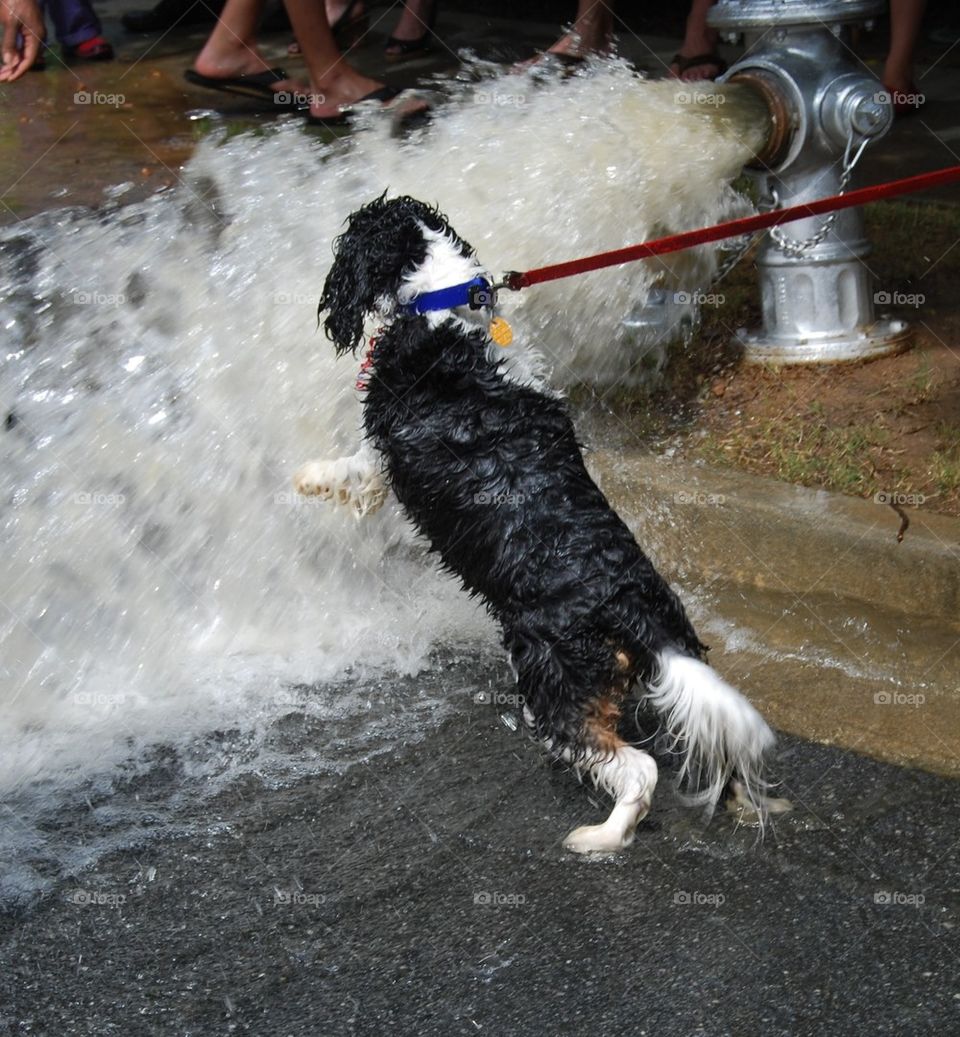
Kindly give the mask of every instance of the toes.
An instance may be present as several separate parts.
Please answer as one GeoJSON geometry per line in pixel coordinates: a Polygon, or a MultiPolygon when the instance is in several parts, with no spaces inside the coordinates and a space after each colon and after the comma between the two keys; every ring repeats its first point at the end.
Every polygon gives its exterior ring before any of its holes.
{"type": "Polygon", "coordinates": [[[342,458],[337,460],[308,462],[296,472],[293,479],[295,489],[300,494],[326,500],[332,500],[338,505],[352,508],[358,518],[378,511],[385,503],[387,491],[380,473],[371,475],[366,467],[361,468],[354,458],[342,458]]]}
{"type": "Polygon", "coordinates": [[[293,481],[294,487],[298,493],[307,496],[317,496],[323,499],[328,499],[332,494],[332,486],[326,470],[326,466],[317,462],[310,462],[302,467],[294,474],[293,481]]]}
{"type": "Polygon", "coordinates": [[[330,499],[333,495],[333,490],[331,486],[328,482],[318,482],[310,480],[306,480],[295,484],[298,492],[306,496],[315,496],[322,500],[330,499]]]}

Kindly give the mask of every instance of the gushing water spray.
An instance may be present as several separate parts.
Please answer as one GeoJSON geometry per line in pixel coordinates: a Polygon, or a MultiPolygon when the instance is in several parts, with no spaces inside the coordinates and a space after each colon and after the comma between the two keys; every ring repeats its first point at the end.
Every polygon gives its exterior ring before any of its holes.
{"type": "MultiPolygon", "coordinates": [[[[0,317],[5,339],[0,374],[0,541],[5,562],[0,620],[0,790],[6,794],[42,781],[51,796],[94,772],[137,769],[156,743],[186,754],[195,773],[209,775],[263,767],[270,726],[291,709],[292,686],[309,683],[315,691],[296,694],[296,709],[329,718],[333,705],[315,687],[347,672],[420,671],[436,644],[493,643],[489,622],[423,555],[398,515],[385,512],[360,527],[342,512],[295,497],[289,479],[303,459],[353,453],[360,423],[352,363],[336,364],[331,346],[316,332],[316,302],[335,236],[349,213],[384,190],[417,195],[449,212],[490,269],[545,262],[741,215],[750,208],[729,186],[766,133],[763,120],[677,101],[675,84],[644,83],[618,62],[598,63],[591,75],[543,88],[518,75],[485,82],[484,96],[510,104],[452,102],[420,141],[397,143],[377,120],[346,144],[319,145],[290,125],[259,139],[243,137],[201,147],[184,172],[182,187],[141,204],[97,213],[72,208],[44,214],[1,233],[0,317]],[[238,731],[245,751],[212,760],[190,747],[212,729],[238,731]]],[[[620,322],[632,302],[662,276],[687,291],[710,283],[714,252],[703,248],[670,262],[603,271],[511,301],[512,363],[549,371],[555,384],[642,379],[663,360],[663,343],[626,334],[620,322]]],[[[422,700],[410,700],[417,718],[391,724],[407,738],[422,719],[422,700]]]]}

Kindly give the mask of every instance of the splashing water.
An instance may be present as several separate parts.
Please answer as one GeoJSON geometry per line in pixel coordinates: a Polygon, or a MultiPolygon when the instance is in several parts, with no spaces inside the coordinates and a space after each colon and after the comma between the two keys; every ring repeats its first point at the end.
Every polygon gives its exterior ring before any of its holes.
{"type": "MultiPolygon", "coordinates": [[[[493,625],[429,561],[395,509],[364,522],[294,496],[289,476],[305,459],[354,451],[360,419],[351,360],[336,363],[332,348],[316,330],[316,302],[334,239],[349,212],[386,189],[436,202],[493,273],[552,262],[730,218],[747,207],[728,185],[760,142],[762,129],[716,104],[711,113],[678,100],[676,84],[644,83],[615,61],[565,83],[538,87],[518,75],[489,80],[475,97],[456,97],[419,138],[400,143],[375,119],[347,143],[320,145],[288,123],[262,138],[244,136],[201,147],[184,172],[184,186],[138,205],[97,213],[77,209],[47,213],[0,234],[5,283],[0,284],[4,353],[0,381],[0,533],[6,572],[0,597],[0,792],[8,801],[40,788],[47,803],[82,783],[150,758],[150,745],[183,746],[217,728],[246,732],[244,752],[194,757],[200,776],[264,767],[265,731],[291,709],[333,722],[350,695],[290,694],[297,681],[316,687],[351,672],[354,689],[377,673],[417,674],[437,645],[493,644],[493,625]]],[[[535,345],[556,383],[631,377],[654,346],[627,338],[621,320],[663,273],[688,290],[707,284],[715,260],[706,249],[661,265],[636,264],[537,288],[504,300],[519,363],[535,364],[535,345]]],[[[392,737],[408,738],[443,712],[443,694],[414,689],[390,702],[392,737]]]]}

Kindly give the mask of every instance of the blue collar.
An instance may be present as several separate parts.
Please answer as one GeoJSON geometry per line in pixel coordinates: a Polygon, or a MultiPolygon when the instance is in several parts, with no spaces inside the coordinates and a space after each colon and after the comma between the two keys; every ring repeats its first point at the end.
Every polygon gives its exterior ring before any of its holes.
{"type": "Polygon", "coordinates": [[[470,281],[442,289],[424,293],[417,296],[409,303],[400,308],[407,315],[423,314],[428,312],[451,309],[459,306],[468,305],[475,310],[491,304],[492,300],[492,291],[489,281],[482,277],[477,277],[470,281]]]}

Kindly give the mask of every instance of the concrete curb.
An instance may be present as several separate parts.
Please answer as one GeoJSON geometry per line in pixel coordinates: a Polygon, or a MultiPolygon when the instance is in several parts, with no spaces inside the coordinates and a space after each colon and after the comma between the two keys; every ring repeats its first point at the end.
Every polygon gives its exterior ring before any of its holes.
{"type": "Polygon", "coordinates": [[[900,764],[960,777],[960,692],[956,663],[960,646],[960,521],[908,507],[910,525],[901,544],[896,539],[901,520],[888,505],[800,487],[735,471],[679,462],[668,457],[598,451],[588,461],[604,490],[663,574],[681,590],[688,606],[707,603],[698,621],[712,646],[711,663],[745,692],[775,728],[900,764]]]}
{"type": "Polygon", "coordinates": [[[901,519],[889,505],[783,483],[779,480],[672,460],[667,456],[598,450],[590,455],[587,462],[612,504],[623,516],[660,567],[707,581],[719,578],[739,584],[802,594],[810,591],[854,600],[885,609],[932,617],[953,625],[960,625],[960,520],[905,506],[911,524],[900,544],[896,538],[901,519]]]}

